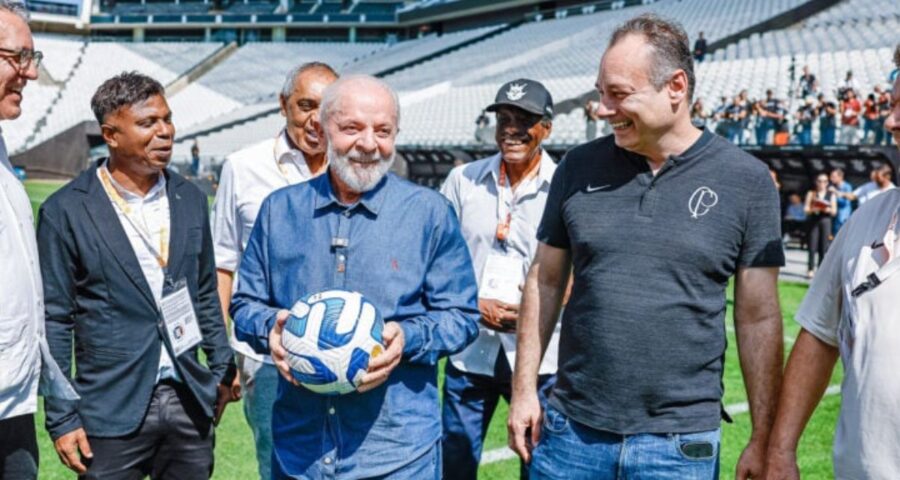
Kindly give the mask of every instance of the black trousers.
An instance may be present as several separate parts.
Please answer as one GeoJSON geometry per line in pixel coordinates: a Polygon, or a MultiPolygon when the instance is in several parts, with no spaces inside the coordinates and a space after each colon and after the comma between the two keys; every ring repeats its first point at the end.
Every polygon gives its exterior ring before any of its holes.
{"type": "Polygon", "coordinates": [[[39,461],[38,448],[36,440],[35,421],[33,414],[26,414],[6,419],[0,420],[0,480],[32,480],[37,478],[38,465],[39,461]]]}
{"type": "Polygon", "coordinates": [[[148,411],[138,431],[123,437],[105,438],[87,436],[93,453],[93,458],[89,460],[87,473],[79,478],[83,480],[140,480],[149,475],[153,479],[183,479],[198,480],[211,478],[213,468],[214,434],[211,419],[207,418],[187,388],[181,384],[162,382],[155,388],[148,411]]]}
{"type": "Polygon", "coordinates": [[[812,216],[809,220],[809,228],[807,237],[808,249],[808,270],[813,270],[816,265],[821,265],[824,257],[831,243],[832,225],[832,217],[827,215],[812,216]],[[818,260],[816,263],[816,256],[818,253],[818,260]]]}

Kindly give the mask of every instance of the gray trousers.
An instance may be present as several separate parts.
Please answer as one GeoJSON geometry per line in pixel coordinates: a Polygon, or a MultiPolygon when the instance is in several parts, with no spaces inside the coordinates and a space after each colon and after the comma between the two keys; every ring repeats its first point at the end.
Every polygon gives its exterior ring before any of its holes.
{"type": "Polygon", "coordinates": [[[0,420],[0,480],[32,480],[37,478],[38,462],[38,448],[36,440],[35,421],[33,414],[28,414],[0,420]]]}
{"type": "Polygon", "coordinates": [[[197,480],[211,478],[214,461],[213,457],[214,435],[211,419],[207,418],[185,385],[163,382],[155,387],[148,411],[138,431],[123,437],[107,438],[88,437],[94,457],[89,460],[87,473],[79,478],[83,480],[140,480],[149,475],[153,479],[186,479],[197,480]]]}

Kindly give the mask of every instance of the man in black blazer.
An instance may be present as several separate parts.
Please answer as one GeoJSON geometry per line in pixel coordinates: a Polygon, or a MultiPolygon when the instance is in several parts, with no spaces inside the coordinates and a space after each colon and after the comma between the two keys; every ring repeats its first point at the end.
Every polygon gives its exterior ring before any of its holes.
{"type": "Polygon", "coordinates": [[[46,398],[47,427],[62,462],[86,479],[209,478],[213,465],[213,427],[228,401],[234,366],[217,296],[215,269],[206,196],[195,186],[166,169],[171,156],[174,128],[161,84],[136,72],[115,76],[101,85],[90,102],[110,154],[50,197],[41,208],[37,233],[45,295],[47,336],[52,354],[67,375],[71,376],[73,349],[75,362],[73,385],[82,398],[77,403],[46,398]],[[205,366],[198,357],[200,348],[206,354],[205,366]]]}

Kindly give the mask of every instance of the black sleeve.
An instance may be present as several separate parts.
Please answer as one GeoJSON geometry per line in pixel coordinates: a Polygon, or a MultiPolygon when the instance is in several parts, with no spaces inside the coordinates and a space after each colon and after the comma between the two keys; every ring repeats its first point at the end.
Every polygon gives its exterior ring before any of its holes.
{"type": "Polygon", "coordinates": [[[553,176],[545,208],[537,233],[537,239],[541,242],[556,248],[570,249],[570,241],[563,213],[563,208],[565,201],[568,197],[566,181],[567,158],[563,158],[553,176]]]}
{"type": "Polygon", "coordinates": [[[780,201],[777,191],[767,172],[762,171],[756,175],[755,187],[751,192],[745,219],[743,240],[740,250],[738,265],[742,267],[783,267],[785,263],[784,251],[781,236],[780,201]]]}
{"type": "MultiPolygon", "coordinates": [[[[73,240],[74,236],[61,225],[61,213],[46,202],[40,209],[37,230],[37,238],[44,294],[46,339],[52,356],[67,379],[71,382],[72,368],[74,319],[76,310],[75,293],[76,288],[75,273],[77,262],[73,240]]],[[[82,427],[77,401],[70,401],[49,396],[45,397],[46,428],[54,441],[65,434],[82,427]]]]}

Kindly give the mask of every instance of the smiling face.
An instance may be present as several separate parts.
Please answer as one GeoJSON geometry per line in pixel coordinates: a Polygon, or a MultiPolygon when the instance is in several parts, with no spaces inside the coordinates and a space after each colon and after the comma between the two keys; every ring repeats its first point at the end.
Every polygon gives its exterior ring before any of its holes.
{"type": "Polygon", "coordinates": [[[167,167],[171,157],[175,133],[170,110],[164,97],[160,95],[153,95],[145,100],[131,105],[124,106],[107,115],[101,127],[102,133],[112,156],[118,161],[127,162],[131,169],[146,175],[158,173],[167,167]]]}
{"type": "Polygon", "coordinates": [[[499,106],[496,111],[497,124],[495,139],[505,162],[513,164],[522,163],[527,163],[540,154],[542,142],[549,136],[551,129],[550,124],[542,121],[542,116],[511,106],[499,106]]]}
{"type": "Polygon", "coordinates": [[[347,82],[341,85],[324,127],[328,145],[328,158],[334,173],[352,192],[360,193],[373,189],[389,169],[395,157],[394,141],[398,132],[397,123],[397,107],[391,94],[380,85],[362,79],[347,82]]]}
{"type": "Polygon", "coordinates": [[[322,128],[319,122],[319,107],[321,102],[322,94],[327,87],[337,79],[332,73],[323,68],[314,68],[301,73],[295,78],[293,90],[288,98],[280,96],[281,112],[286,118],[286,132],[292,143],[307,156],[320,154],[325,151],[322,128]]]}
{"type": "MultiPolygon", "coordinates": [[[[17,56],[9,56],[4,52],[0,58],[0,120],[10,120],[19,117],[21,113],[22,91],[28,81],[38,79],[38,68],[33,62],[25,69],[19,68],[17,56]]],[[[23,49],[33,50],[34,47],[30,30],[25,21],[13,13],[6,11],[0,11],[0,48],[7,50],[19,51],[23,49]]]]}
{"type": "Polygon", "coordinates": [[[673,101],[683,101],[684,96],[672,95],[671,81],[657,91],[651,81],[651,71],[653,59],[653,47],[647,43],[643,36],[632,34],[627,36],[606,51],[601,62],[599,75],[596,86],[601,96],[599,116],[609,122],[613,129],[616,143],[621,148],[643,154],[654,149],[662,135],[672,129],[675,122],[675,111],[677,106],[673,101]]]}

